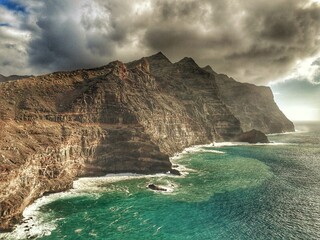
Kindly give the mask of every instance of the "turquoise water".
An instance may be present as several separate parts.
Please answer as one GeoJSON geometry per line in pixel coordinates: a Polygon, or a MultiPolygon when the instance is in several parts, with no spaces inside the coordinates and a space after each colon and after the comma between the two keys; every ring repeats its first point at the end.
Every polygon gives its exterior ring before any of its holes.
{"type": "Polygon", "coordinates": [[[320,124],[308,124],[306,129],[301,125],[296,125],[297,129],[308,130],[304,132],[269,136],[270,140],[279,143],[287,143],[283,145],[272,144],[266,145],[207,147],[202,148],[204,152],[197,152],[184,155],[175,162],[194,170],[184,177],[171,177],[165,176],[154,178],[131,179],[112,183],[100,182],[93,194],[69,195],[41,207],[40,213],[43,224],[54,222],[55,229],[51,231],[51,235],[39,237],[39,239],[179,239],[246,239],[320,239],[320,124]],[[146,189],[146,185],[151,182],[157,184],[175,187],[173,192],[163,194],[146,189]],[[218,150],[225,153],[214,153],[209,150],[218,150]]]}

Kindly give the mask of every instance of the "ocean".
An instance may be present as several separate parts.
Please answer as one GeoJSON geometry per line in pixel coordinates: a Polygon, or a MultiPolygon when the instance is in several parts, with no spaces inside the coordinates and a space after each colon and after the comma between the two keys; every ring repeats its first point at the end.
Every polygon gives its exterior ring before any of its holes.
{"type": "Polygon", "coordinates": [[[237,239],[241,240],[300,239],[311,240],[320,238],[320,123],[297,123],[295,133],[269,135],[270,144],[258,144],[254,145],[230,143],[220,143],[213,146],[199,146],[187,149],[172,161],[180,167],[183,176],[174,176],[163,174],[147,176],[130,174],[110,175],[100,178],[85,178],[75,181],[73,189],[65,193],[53,194],[42,198],[26,209],[24,223],[18,226],[14,232],[5,236],[6,239],[24,239],[33,237],[39,239],[125,239],[129,240],[140,239],[196,240],[201,239],[224,240],[237,239]],[[166,192],[156,192],[145,187],[150,183],[163,186],[169,190],[166,192]]]}

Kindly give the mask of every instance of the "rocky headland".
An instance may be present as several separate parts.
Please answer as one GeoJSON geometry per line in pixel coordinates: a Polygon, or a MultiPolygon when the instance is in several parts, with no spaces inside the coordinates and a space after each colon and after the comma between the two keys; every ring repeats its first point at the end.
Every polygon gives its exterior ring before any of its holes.
{"type": "Polygon", "coordinates": [[[280,110],[274,100],[273,94],[270,88],[265,86],[257,86],[253,84],[238,82],[224,74],[217,74],[210,66],[206,66],[204,69],[214,75],[220,90],[219,94],[222,101],[226,104],[228,108],[234,115],[234,116],[240,120],[242,131],[248,131],[255,129],[264,132],[265,134],[286,132],[290,132],[294,130],[294,126],[280,110]]]}
{"type": "Polygon", "coordinates": [[[200,68],[192,58],[185,58],[174,64],[161,53],[126,64],[116,61],[98,68],[54,73],[36,77],[28,77],[17,80],[4,80],[0,85],[0,230],[10,230],[15,223],[19,222],[24,208],[45,193],[62,191],[71,188],[74,179],[83,176],[99,176],[109,173],[132,172],[138,173],[175,172],[168,157],[191,145],[210,143],[216,141],[231,141],[245,135],[245,141],[250,142],[250,136],[263,138],[260,133],[252,132],[249,136],[242,133],[254,129],[267,133],[294,131],[293,125],[282,113],[274,102],[270,88],[236,82],[224,75],[215,73],[211,68],[200,68]]]}

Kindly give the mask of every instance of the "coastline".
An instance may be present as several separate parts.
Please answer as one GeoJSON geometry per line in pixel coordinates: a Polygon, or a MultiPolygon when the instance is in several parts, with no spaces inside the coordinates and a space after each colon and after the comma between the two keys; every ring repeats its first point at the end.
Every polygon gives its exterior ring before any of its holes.
{"type": "MultiPolygon", "coordinates": [[[[45,205],[60,199],[67,198],[71,198],[77,196],[94,196],[98,197],[100,193],[105,192],[105,188],[99,186],[99,185],[113,183],[121,181],[136,179],[148,178],[152,179],[153,178],[169,177],[173,178],[184,177],[186,174],[179,176],[169,173],[161,173],[149,175],[132,173],[121,173],[117,174],[109,174],[99,177],[87,177],[79,178],[73,181],[73,187],[67,191],[47,194],[41,197],[36,200],[23,210],[23,218],[20,224],[16,225],[13,231],[0,233],[0,240],[6,240],[10,239],[14,240],[19,239],[26,239],[38,237],[42,237],[50,235],[52,230],[56,228],[55,222],[47,224],[43,221],[45,217],[41,211],[40,213],[40,208],[45,205]]],[[[168,192],[163,193],[173,193],[175,185],[168,188],[168,192]]],[[[188,169],[179,165],[176,169],[180,168],[185,173],[188,169]]]]}
{"type": "MultiPolygon", "coordinates": [[[[195,172],[195,170],[185,167],[184,165],[178,164],[179,159],[183,157],[184,155],[201,151],[207,151],[200,148],[207,147],[214,147],[212,142],[211,144],[197,145],[186,148],[179,153],[176,153],[174,156],[170,157],[170,161],[173,165],[172,169],[178,170],[181,174],[180,176],[169,173],[146,174],[128,173],[108,174],[104,176],[94,177],[84,177],[78,178],[73,181],[73,187],[66,191],[45,195],[35,200],[33,203],[26,207],[22,214],[23,217],[21,223],[17,224],[12,231],[0,233],[0,240],[13,239],[11,240],[39,237],[50,235],[52,230],[53,230],[57,227],[54,222],[50,224],[44,224],[42,219],[40,216],[40,208],[45,205],[50,203],[58,199],[74,197],[75,196],[96,195],[105,191],[104,188],[99,187],[99,184],[104,183],[104,184],[111,183],[133,179],[169,177],[178,178],[187,176],[189,172],[195,172]]],[[[165,194],[174,192],[174,187],[167,192],[161,192],[165,194]]],[[[212,151],[222,153],[224,152],[212,151]]]]}
{"type": "MultiPolygon", "coordinates": [[[[56,228],[55,222],[48,224],[44,224],[42,217],[40,215],[40,208],[45,205],[62,198],[71,198],[75,196],[100,196],[98,195],[106,190],[99,185],[134,179],[169,177],[176,178],[182,178],[187,176],[191,172],[196,172],[196,170],[189,168],[179,163],[179,159],[186,155],[201,152],[209,152],[217,154],[224,154],[225,152],[219,150],[205,149],[203,148],[214,148],[238,146],[242,145],[247,146],[276,145],[285,145],[289,143],[261,143],[253,144],[242,142],[212,142],[214,143],[199,145],[195,145],[187,148],[171,157],[169,161],[173,164],[172,168],[178,170],[181,174],[180,176],[169,173],[145,174],[128,173],[110,174],[98,177],[82,177],[73,181],[73,188],[63,192],[53,193],[43,196],[27,207],[23,212],[23,218],[20,224],[17,225],[12,232],[8,232],[0,233],[0,239],[23,239],[50,235],[52,230],[56,228]]],[[[172,193],[177,186],[162,186],[168,188],[169,191],[160,193],[168,194],[172,193]]]]}

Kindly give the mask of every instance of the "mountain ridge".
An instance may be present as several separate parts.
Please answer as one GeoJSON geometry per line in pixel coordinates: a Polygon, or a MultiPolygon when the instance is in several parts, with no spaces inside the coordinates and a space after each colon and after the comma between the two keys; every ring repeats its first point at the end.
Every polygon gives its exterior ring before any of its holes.
{"type": "Polygon", "coordinates": [[[5,76],[1,74],[0,75],[0,83],[2,82],[11,81],[18,80],[20,79],[32,77],[31,75],[15,75],[5,76]]]}

